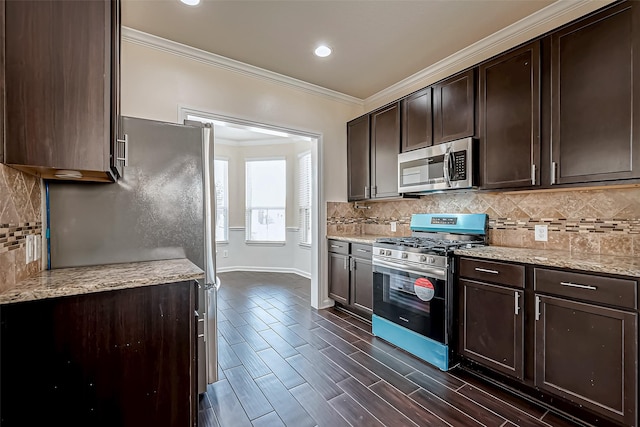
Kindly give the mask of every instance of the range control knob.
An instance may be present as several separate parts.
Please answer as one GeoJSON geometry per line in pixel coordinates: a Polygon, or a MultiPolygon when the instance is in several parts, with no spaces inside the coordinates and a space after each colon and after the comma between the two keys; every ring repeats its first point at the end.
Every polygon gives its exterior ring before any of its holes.
{"type": "Polygon", "coordinates": [[[426,257],[425,255],[421,255],[419,259],[420,259],[420,262],[425,262],[427,258],[426,257]]]}
{"type": "Polygon", "coordinates": [[[384,255],[385,254],[385,250],[384,249],[380,249],[379,252],[380,255],[384,255]]]}
{"type": "Polygon", "coordinates": [[[402,257],[403,259],[407,259],[408,258],[408,254],[406,253],[402,253],[402,257]]]}
{"type": "Polygon", "coordinates": [[[391,256],[392,253],[391,250],[386,250],[386,254],[387,256],[391,256]]]}
{"type": "Polygon", "coordinates": [[[435,258],[433,257],[428,257],[427,260],[428,263],[435,263],[435,258]]]}

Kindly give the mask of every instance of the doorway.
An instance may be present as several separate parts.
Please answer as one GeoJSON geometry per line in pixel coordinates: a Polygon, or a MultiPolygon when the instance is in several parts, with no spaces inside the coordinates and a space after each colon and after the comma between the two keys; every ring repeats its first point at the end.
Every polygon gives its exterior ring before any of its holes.
{"type": "Polygon", "coordinates": [[[185,107],[179,107],[179,121],[196,120],[213,124],[214,131],[214,149],[216,160],[216,217],[217,263],[219,272],[240,271],[255,271],[295,273],[311,279],[311,306],[317,308],[321,305],[319,267],[321,263],[319,237],[320,199],[321,185],[318,178],[321,137],[319,134],[231,117],[185,107]],[[286,185],[286,209],[282,202],[282,192],[278,190],[284,178],[286,185]],[[273,197],[265,197],[270,191],[273,197]]]}

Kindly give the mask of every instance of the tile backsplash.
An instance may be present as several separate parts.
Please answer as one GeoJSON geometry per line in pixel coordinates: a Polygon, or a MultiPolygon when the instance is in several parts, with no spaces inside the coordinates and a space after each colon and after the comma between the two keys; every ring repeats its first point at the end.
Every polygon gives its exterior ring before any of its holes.
{"type": "Polygon", "coordinates": [[[40,179],[0,164],[0,291],[12,287],[18,282],[41,270],[41,260],[26,264],[26,235],[31,234],[42,235],[41,206],[41,189],[42,183],[40,179]]]}
{"type": "Polygon", "coordinates": [[[422,196],[418,199],[405,199],[383,202],[361,202],[355,203],[327,202],[327,234],[351,234],[408,235],[410,218],[412,213],[487,213],[489,217],[489,244],[512,247],[565,250],[578,253],[591,253],[640,256],[640,187],[626,188],[588,189],[564,191],[514,192],[493,193],[473,192],[442,193],[422,196]],[[534,240],[534,226],[545,223],[548,227],[548,242],[540,242],[534,240]],[[390,231],[392,220],[398,224],[395,234],[390,231]]]}

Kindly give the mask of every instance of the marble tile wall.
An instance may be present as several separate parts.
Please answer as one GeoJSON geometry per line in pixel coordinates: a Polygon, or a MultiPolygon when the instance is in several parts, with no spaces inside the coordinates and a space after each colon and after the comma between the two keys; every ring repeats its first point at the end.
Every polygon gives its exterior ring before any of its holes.
{"type": "Polygon", "coordinates": [[[410,235],[409,222],[412,213],[488,213],[490,222],[489,238],[490,244],[512,247],[565,250],[577,253],[587,253],[640,256],[640,187],[626,188],[592,189],[546,192],[519,192],[501,193],[467,192],[445,193],[423,196],[418,199],[405,199],[394,201],[357,203],[365,209],[357,208],[355,203],[327,202],[327,234],[355,234],[410,235]],[[539,242],[534,240],[534,228],[536,224],[548,224],[548,242],[539,242]],[[392,221],[397,221],[397,231],[392,233],[389,226],[392,221]]]}
{"type": "Polygon", "coordinates": [[[41,261],[37,261],[26,264],[26,248],[25,239],[28,234],[42,235],[41,206],[41,189],[42,181],[37,178],[0,164],[0,291],[13,287],[16,283],[41,270],[41,261]]]}

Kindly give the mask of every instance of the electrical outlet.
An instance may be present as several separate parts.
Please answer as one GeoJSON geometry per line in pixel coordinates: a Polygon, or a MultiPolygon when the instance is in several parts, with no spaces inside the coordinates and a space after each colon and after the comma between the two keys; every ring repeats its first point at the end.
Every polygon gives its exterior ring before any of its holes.
{"type": "Polygon", "coordinates": [[[41,256],[42,248],[42,236],[40,235],[35,235],[34,238],[34,253],[33,260],[36,261],[40,260],[41,256]]]}
{"type": "Polygon", "coordinates": [[[223,257],[226,258],[228,257],[228,250],[224,250],[223,253],[223,257]]]}
{"type": "Polygon", "coordinates": [[[396,221],[392,221],[391,223],[390,221],[391,232],[396,232],[397,227],[397,223],[396,221]]]}
{"type": "Polygon", "coordinates": [[[535,225],[535,241],[544,241],[544,242],[548,241],[548,226],[546,225],[535,225]]]}
{"type": "Polygon", "coordinates": [[[27,235],[25,240],[26,244],[25,253],[26,251],[26,264],[28,264],[33,261],[34,247],[33,249],[34,244],[33,235],[27,235]]]}

